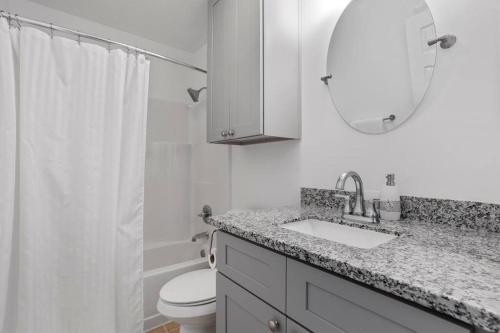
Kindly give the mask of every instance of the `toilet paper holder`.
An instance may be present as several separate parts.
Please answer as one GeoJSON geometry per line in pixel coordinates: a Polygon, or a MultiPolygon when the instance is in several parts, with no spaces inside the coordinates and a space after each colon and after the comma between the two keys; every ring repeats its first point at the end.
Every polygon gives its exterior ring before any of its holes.
{"type": "Polygon", "coordinates": [[[216,229],[212,231],[210,235],[210,241],[208,257],[209,266],[213,269],[216,268],[216,248],[213,247],[213,243],[214,235],[217,231],[217,229],[216,229]]]}
{"type": "Polygon", "coordinates": [[[217,229],[216,229],[212,231],[210,235],[210,239],[209,252],[209,256],[212,252],[214,235],[217,231],[217,229]]]}

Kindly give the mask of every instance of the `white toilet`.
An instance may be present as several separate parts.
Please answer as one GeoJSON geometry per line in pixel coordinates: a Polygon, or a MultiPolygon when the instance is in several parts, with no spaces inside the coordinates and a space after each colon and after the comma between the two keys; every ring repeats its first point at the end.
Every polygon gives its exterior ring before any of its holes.
{"type": "Polygon", "coordinates": [[[169,319],[179,323],[180,327],[180,333],[215,333],[216,295],[216,269],[202,269],[189,272],[178,276],[169,281],[162,287],[157,307],[158,311],[169,319]]]}

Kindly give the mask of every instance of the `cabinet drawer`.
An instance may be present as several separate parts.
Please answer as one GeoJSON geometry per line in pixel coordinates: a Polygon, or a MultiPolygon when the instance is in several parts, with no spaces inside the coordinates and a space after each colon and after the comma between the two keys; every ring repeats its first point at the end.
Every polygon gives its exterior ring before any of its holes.
{"type": "Polygon", "coordinates": [[[286,332],[286,317],[280,312],[268,305],[233,282],[219,273],[217,273],[217,283],[216,287],[217,293],[217,305],[216,325],[217,333],[245,333],[270,332],[269,327],[269,321],[273,321],[276,326],[275,332],[282,333],[286,332]]]}
{"type": "Polygon", "coordinates": [[[284,312],[285,308],[286,278],[286,257],[280,255],[232,236],[226,233],[219,232],[217,239],[218,270],[229,278],[260,298],[267,302],[279,310],[284,312]]]}
{"type": "Polygon", "coordinates": [[[463,333],[470,332],[470,330],[415,307],[364,287],[290,259],[287,260],[287,315],[314,332],[352,332],[389,333],[418,332],[463,333]]]}

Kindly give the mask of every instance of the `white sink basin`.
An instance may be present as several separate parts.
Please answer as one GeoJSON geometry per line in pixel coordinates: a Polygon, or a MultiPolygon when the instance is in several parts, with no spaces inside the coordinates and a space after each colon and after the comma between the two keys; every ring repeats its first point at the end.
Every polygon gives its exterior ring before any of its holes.
{"type": "Polygon", "coordinates": [[[370,249],[385,243],[397,237],[396,235],[390,234],[352,227],[335,223],[328,222],[312,219],[283,224],[281,227],[287,229],[310,235],[346,245],[366,249],[370,249]]]}

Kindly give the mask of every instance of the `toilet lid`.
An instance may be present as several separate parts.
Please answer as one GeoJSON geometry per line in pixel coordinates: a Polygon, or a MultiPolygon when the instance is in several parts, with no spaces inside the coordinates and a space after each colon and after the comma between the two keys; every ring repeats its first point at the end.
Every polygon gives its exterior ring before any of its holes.
{"type": "Polygon", "coordinates": [[[190,304],[203,304],[215,299],[216,295],[216,269],[202,269],[193,271],[177,276],[165,284],[160,291],[160,298],[167,303],[183,305],[190,304]]]}

